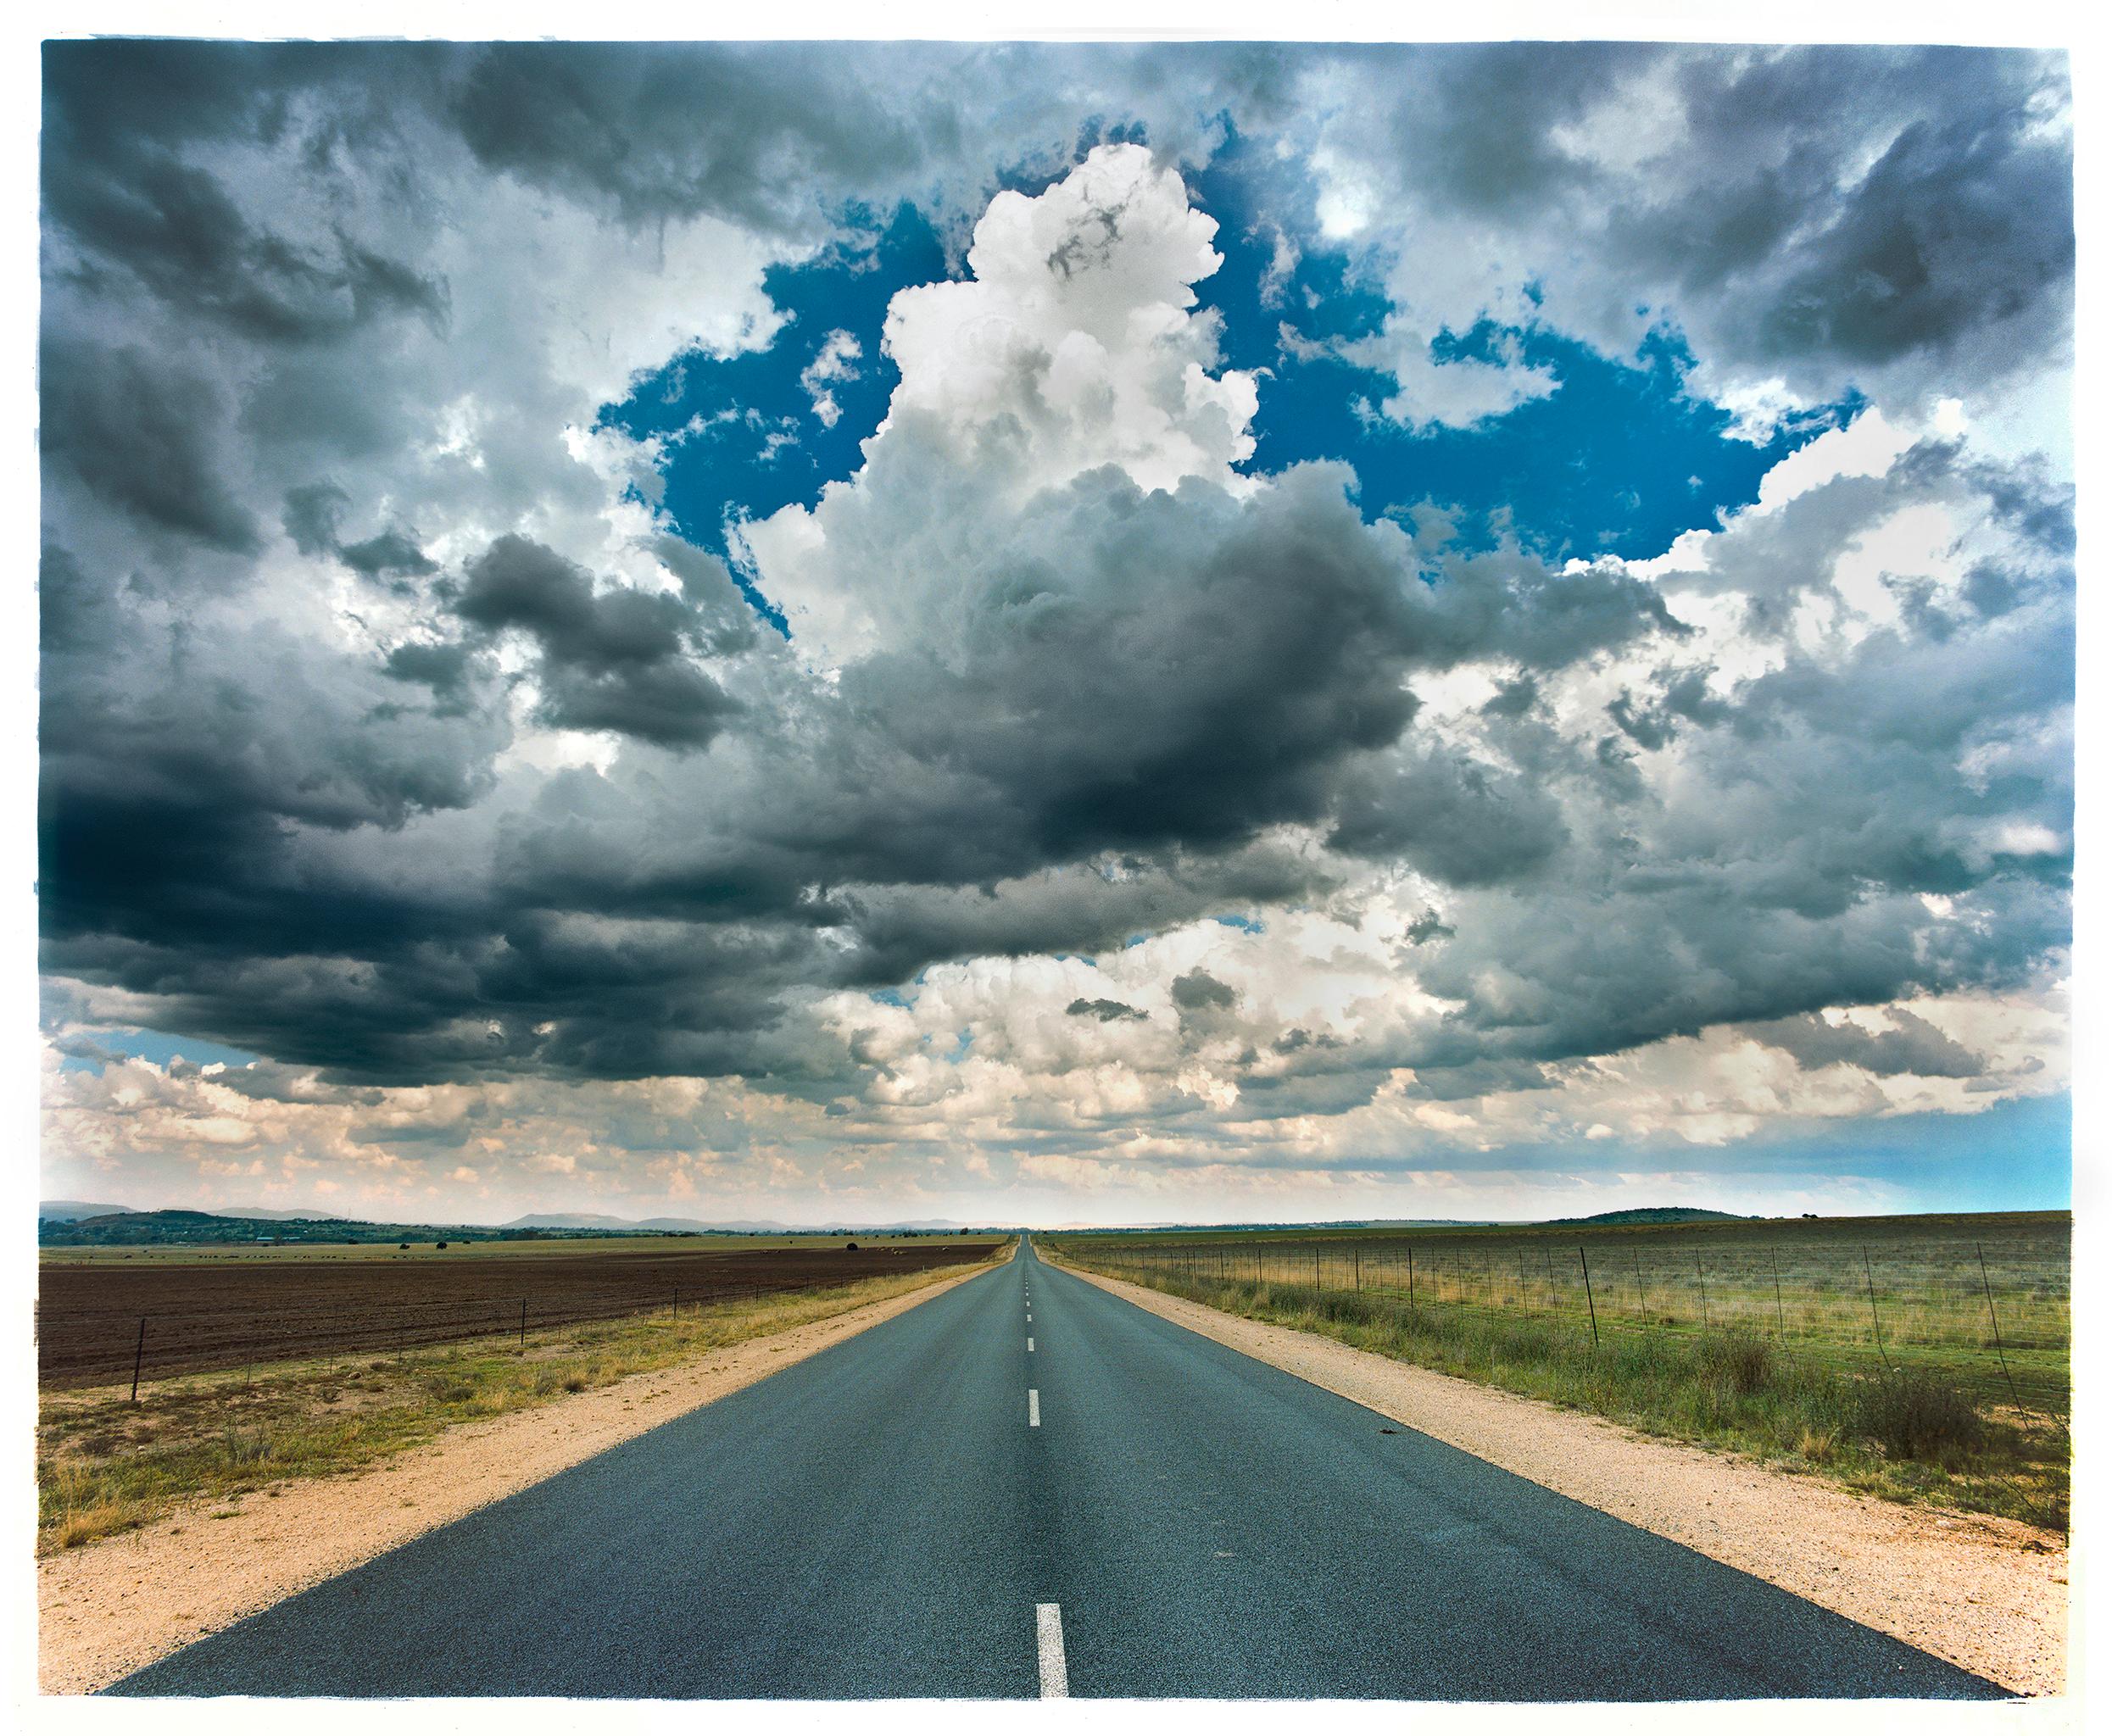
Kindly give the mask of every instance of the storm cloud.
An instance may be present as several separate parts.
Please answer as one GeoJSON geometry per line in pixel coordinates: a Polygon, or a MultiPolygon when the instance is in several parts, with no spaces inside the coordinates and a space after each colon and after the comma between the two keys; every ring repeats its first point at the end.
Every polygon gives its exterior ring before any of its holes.
{"type": "MultiPolygon", "coordinates": [[[[1135,1140],[1166,1165],[1365,1159],[1459,1132],[1436,1105],[1519,1116],[1520,1142],[1584,1137],[1610,1074],[1772,1057],[1774,1102],[1831,1115],[2042,1088],[1989,1005],[2040,1004],[2065,968],[2072,851],[2073,528],[2065,462],[1980,428],[2067,368],[2072,264],[2065,70],[2055,56],[1959,50],[890,46],[232,45],[98,42],[47,48],[43,170],[41,909],[49,1010],[83,1128],[116,1111],[89,1079],[145,1068],[170,1127],[313,1112],[344,1153],[493,1141],[503,1168],[577,1090],[627,1104],[638,1153],[794,1143],[1065,1154],[1135,1140]],[[1488,321],[1632,360],[1648,334],[1677,333],[1697,393],[1762,440],[1795,409],[1833,407],[1760,487],[1649,559],[1556,559],[1503,520],[1465,538],[1446,501],[1382,512],[1350,459],[1269,459],[1270,379],[1227,361],[1226,231],[1196,187],[1236,139],[1281,145],[1239,162],[1286,259],[1323,254],[1386,311],[1359,340],[1310,338],[1375,392],[1372,438],[1486,425],[1563,386],[1500,355],[1463,387],[1447,342],[1488,321]],[[910,201],[944,242],[945,273],[892,290],[870,373],[893,394],[844,473],[698,546],[668,508],[669,458],[703,431],[632,436],[604,412],[663,368],[767,354],[796,321],[774,272],[872,245],[870,214],[910,201]],[[170,1031],[260,1057],[220,1072],[154,1071],[92,1032],[170,1031]]],[[[825,423],[807,379],[785,415],[825,423]]]]}

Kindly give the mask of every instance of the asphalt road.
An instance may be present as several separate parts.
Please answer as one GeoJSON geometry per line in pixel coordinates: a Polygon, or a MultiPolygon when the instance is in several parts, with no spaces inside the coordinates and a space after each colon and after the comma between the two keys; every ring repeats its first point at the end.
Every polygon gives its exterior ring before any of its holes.
{"type": "Polygon", "coordinates": [[[1921,1652],[1468,1455],[1121,1301],[1023,1251],[1021,1257],[833,1348],[270,1609],[116,1683],[117,1694],[704,1698],[1148,1696],[1514,1700],[1870,1696],[2000,1698],[2002,1690],[1921,1652]]]}

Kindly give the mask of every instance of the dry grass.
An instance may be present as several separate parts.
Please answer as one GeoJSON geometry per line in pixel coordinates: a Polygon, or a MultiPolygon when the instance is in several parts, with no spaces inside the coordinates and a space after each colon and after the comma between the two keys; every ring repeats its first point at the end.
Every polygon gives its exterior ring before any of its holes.
{"type": "Polygon", "coordinates": [[[239,1371],[171,1379],[143,1390],[136,1404],[121,1387],[43,1394],[37,1433],[40,1553],[64,1550],[140,1526],[186,1503],[231,1500],[294,1479],[355,1472],[431,1439],[449,1427],[542,1404],[914,1291],[981,1266],[950,1266],[729,1305],[671,1321],[665,1315],[530,1332],[525,1350],[513,1339],[480,1340],[393,1355],[259,1366],[253,1380],[239,1371]]]}
{"type": "MultiPolygon", "coordinates": [[[[1819,1473],[1859,1492],[1992,1513],[2065,1531],[2068,1520],[2070,1444],[2062,1410],[1997,1401],[1978,1375],[1976,1345],[1890,1345],[1882,1356],[1823,1338],[1765,1337],[1745,1324],[1665,1327],[1602,1311],[1597,1341],[1585,1321],[1546,1308],[1535,1313],[1474,1300],[1466,1282],[1440,1287],[1419,1277],[1415,1301],[1393,1288],[1342,1288],[1229,1275],[1220,1280],[1214,1255],[1152,1260],[1136,1247],[1066,1239],[1061,1252],[1076,1263],[1233,1313],[1332,1337],[1350,1345],[1614,1420],[1647,1433],[1747,1454],[1764,1461],[1819,1473]]],[[[2065,1390],[2065,1343],[2057,1365],[2065,1390]]]]}

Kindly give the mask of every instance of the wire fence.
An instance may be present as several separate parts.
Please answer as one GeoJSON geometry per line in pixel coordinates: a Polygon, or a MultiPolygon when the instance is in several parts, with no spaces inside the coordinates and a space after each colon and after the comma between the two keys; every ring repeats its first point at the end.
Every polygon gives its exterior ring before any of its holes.
{"type": "Polygon", "coordinates": [[[1368,1294],[1396,1299],[1404,1306],[1530,1316],[1569,1327],[1584,1351],[1617,1333],[1746,1334],[1852,1366],[1941,1363],[1979,1402],[2066,1418],[2070,1407],[2070,1250],[2065,1220],[1971,1235],[1800,1233],[1790,1224],[1700,1233],[1564,1236],[1549,1232],[1293,1238],[1259,1236],[1154,1243],[1123,1238],[1075,1238],[1066,1244],[1084,1262],[1145,1283],[1368,1294]]]}

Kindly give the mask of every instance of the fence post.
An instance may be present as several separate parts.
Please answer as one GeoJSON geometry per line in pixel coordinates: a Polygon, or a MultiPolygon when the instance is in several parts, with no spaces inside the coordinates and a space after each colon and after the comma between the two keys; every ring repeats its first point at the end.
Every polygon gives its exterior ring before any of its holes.
{"type": "Polygon", "coordinates": [[[1599,1335],[1596,1322],[1596,1308],[1592,1293],[1585,1251],[1583,1245],[1580,1244],[1580,1258],[1587,1293],[1587,1305],[1591,1313],[1591,1323],[1595,1348],[1599,1344],[1599,1335]]]}
{"type": "Polygon", "coordinates": [[[1779,1264],[1774,1249],[1770,1249],[1770,1263],[1778,1307],[1778,1337],[1786,1338],[1786,1327],[1779,1271],[1779,1264]]]}
{"type": "Polygon", "coordinates": [[[1354,1244],[1352,1247],[1354,1287],[1358,1292],[1362,1291],[1361,1273],[1361,1248],[1354,1244]]]}
{"type": "Polygon", "coordinates": [[[525,1355],[525,1338],[528,1302],[525,1298],[521,1299],[520,1318],[520,1348],[525,1355]]]}
{"type": "Polygon", "coordinates": [[[1975,1250],[1983,1278],[1983,1288],[1987,1297],[1998,1355],[2014,1403],[2020,1415],[2023,1410],[2013,1378],[2008,1368],[1990,1283],[1988,1280],[1983,1247],[1976,1241],[1975,1250]]]}
{"type": "Polygon", "coordinates": [[[148,1319],[142,1316],[139,1322],[138,1333],[136,1345],[135,1366],[132,1378],[131,1397],[131,1402],[137,1402],[143,1352],[143,1346],[148,1319]]]}
{"type": "Polygon", "coordinates": [[[1881,1356],[1889,1374],[1892,1371],[1888,1355],[1885,1349],[1875,1296],[1873,1278],[1866,1245],[1862,1250],[1866,1275],[1866,1287],[1872,1311],[1874,1334],[1881,1356]]]}
{"type": "Polygon", "coordinates": [[[1697,1280],[1700,1289],[1702,1322],[1705,1332],[1709,1329],[1705,1277],[1701,1251],[1697,1247],[1695,1253],[1697,1280]]]}
{"type": "Polygon", "coordinates": [[[1639,1310],[1647,1321],[1647,1294],[1641,1270],[1639,1248],[1631,1244],[1631,1255],[1633,1260],[1637,1286],[1639,1310]]]}
{"type": "Polygon", "coordinates": [[[1410,1244],[1407,1249],[1408,1266],[1408,1296],[1412,1310],[1415,1305],[1415,1272],[1413,1244],[1410,1244]]]}

